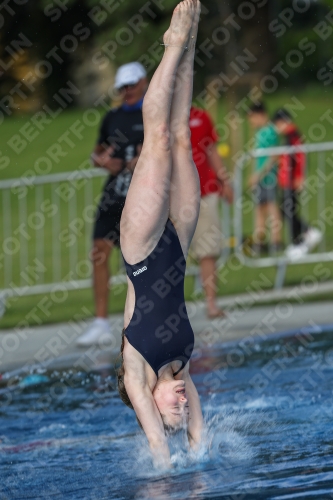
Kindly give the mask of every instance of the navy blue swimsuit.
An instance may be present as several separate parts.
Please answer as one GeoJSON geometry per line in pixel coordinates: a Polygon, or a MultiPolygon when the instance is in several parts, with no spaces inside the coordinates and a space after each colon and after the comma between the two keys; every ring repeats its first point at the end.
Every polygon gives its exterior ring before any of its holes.
{"type": "Polygon", "coordinates": [[[183,364],[177,373],[183,369],[192,354],[194,342],[194,335],[188,318],[184,296],[184,280],[186,263],[177,233],[170,219],[168,219],[163,233],[157,245],[147,258],[140,262],[133,265],[128,264],[125,260],[126,272],[134,287],[135,293],[135,306],[133,315],[129,324],[125,330],[125,334],[130,344],[140,353],[153,369],[156,375],[162,366],[175,360],[180,360],[183,364]]]}

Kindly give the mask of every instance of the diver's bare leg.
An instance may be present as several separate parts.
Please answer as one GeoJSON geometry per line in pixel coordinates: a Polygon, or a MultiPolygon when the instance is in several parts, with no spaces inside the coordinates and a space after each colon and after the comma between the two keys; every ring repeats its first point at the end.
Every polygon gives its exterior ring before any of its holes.
{"type": "Polygon", "coordinates": [[[170,183],[172,168],[172,157],[170,143],[170,113],[177,69],[183,54],[188,39],[194,13],[193,0],[184,0],[175,8],[168,33],[168,42],[162,60],[154,74],[144,99],[143,110],[144,131],[145,135],[142,151],[134,172],[121,219],[121,246],[123,254],[128,263],[133,264],[142,260],[152,251],[162,233],[169,214],[170,204],[170,183]]]}
{"type": "Polygon", "coordinates": [[[200,184],[197,169],[193,161],[190,137],[189,119],[192,100],[193,80],[193,67],[200,9],[200,0],[192,0],[195,9],[193,21],[188,43],[188,50],[184,52],[177,71],[175,89],[172,102],[170,120],[172,164],[170,204],[170,216],[176,227],[184,253],[186,256],[197,223],[200,201],[200,184]]]}

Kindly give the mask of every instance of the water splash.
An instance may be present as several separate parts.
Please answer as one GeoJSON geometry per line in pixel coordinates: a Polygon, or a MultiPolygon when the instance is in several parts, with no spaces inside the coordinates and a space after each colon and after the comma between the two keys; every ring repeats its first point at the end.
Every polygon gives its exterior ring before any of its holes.
{"type": "MultiPolygon", "coordinates": [[[[143,500],[151,499],[166,500],[226,498],[299,498],[309,491],[315,497],[326,498],[332,490],[333,467],[331,433],[333,371],[326,354],[333,352],[332,335],[316,335],[314,348],[282,359],[286,367],[262,387],[250,383],[257,374],[263,374],[262,368],[276,359],[276,340],[260,345],[260,350],[254,349],[242,367],[227,370],[225,382],[213,389],[206,379],[206,373],[196,369],[193,376],[202,400],[205,419],[205,432],[201,448],[195,452],[189,448],[185,431],[169,438],[173,469],[166,474],[154,469],[146,438],[138,429],[133,412],[122,405],[115,391],[113,378],[100,373],[86,373],[73,370],[48,372],[35,370],[33,374],[48,376],[51,381],[22,388],[18,383],[27,375],[15,372],[3,378],[0,390],[0,465],[5,479],[0,485],[0,497],[25,498],[23,475],[29,484],[31,498],[51,496],[55,498],[106,500],[143,500]],[[59,387],[66,387],[60,394],[54,390],[59,387]],[[312,359],[315,348],[317,358],[312,359]]],[[[203,366],[220,366],[222,354],[213,349],[206,354],[203,366]]]]}
{"type": "MultiPolygon", "coordinates": [[[[247,438],[247,434],[257,418],[249,419],[248,413],[231,411],[225,408],[216,413],[208,412],[204,419],[205,423],[202,443],[199,449],[194,450],[189,446],[186,429],[182,429],[176,433],[168,435],[168,442],[170,450],[172,467],[169,474],[173,475],[196,470],[201,470],[207,466],[220,468],[226,473],[232,467],[246,463],[247,465],[254,460],[257,455],[247,438]],[[238,429],[242,429],[241,433],[238,429]]],[[[124,468],[128,470],[129,466],[134,476],[139,478],[160,477],[162,473],[153,467],[152,459],[147,440],[143,432],[139,432],[133,440],[133,451],[126,461],[124,468]]]]}
{"type": "Polygon", "coordinates": [[[249,419],[249,414],[241,411],[231,411],[225,408],[217,414],[205,417],[206,429],[203,445],[206,449],[210,460],[224,465],[239,464],[246,461],[247,463],[256,457],[256,453],[250,444],[247,436],[255,420],[249,419]],[[241,433],[238,429],[242,429],[241,433]]]}

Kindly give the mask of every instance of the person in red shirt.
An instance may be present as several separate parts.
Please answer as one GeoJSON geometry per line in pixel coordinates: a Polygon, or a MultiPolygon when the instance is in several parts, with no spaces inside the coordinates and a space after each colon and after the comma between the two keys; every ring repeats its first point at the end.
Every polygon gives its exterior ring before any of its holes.
{"type": "MultiPolygon", "coordinates": [[[[278,184],[281,189],[282,193],[281,211],[284,218],[289,224],[291,239],[291,243],[286,250],[286,255],[291,259],[298,259],[314,248],[321,240],[323,236],[321,231],[316,228],[310,226],[299,216],[299,193],[303,188],[305,179],[306,159],[305,153],[301,152],[296,152],[291,154],[284,154],[280,156],[278,172],[278,184]]],[[[286,146],[296,146],[302,144],[301,134],[292,120],[290,113],[282,107],[275,112],[272,120],[278,133],[282,135],[286,146]]]]}
{"type": "Polygon", "coordinates": [[[190,113],[190,124],[193,159],[199,172],[201,195],[200,212],[197,227],[192,241],[191,252],[193,257],[199,260],[201,276],[206,298],[207,315],[211,318],[224,316],[224,312],[217,306],[216,299],[217,284],[216,261],[221,252],[221,228],[219,212],[219,199],[221,195],[231,204],[233,197],[233,192],[228,179],[228,174],[217,151],[217,145],[218,137],[211,119],[206,111],[192,106],[190,113]]]}

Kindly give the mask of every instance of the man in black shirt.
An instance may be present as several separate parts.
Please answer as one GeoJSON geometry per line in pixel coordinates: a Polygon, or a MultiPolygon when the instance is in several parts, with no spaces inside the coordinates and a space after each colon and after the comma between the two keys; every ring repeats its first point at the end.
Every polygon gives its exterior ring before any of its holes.
{"type": "Polygon", "coordinates": [[[100,129],[99,137],[92,155],[93,166],[105,168],[110,174],[105,184],[97,210],[93,236],[94,243],[92,252],[93,272],[93,283],[96,318],[89,328],[77,341],[78,346],[87,346],[98,342],[107,343],[113,341],[108,320],[109,269],[108,264],[113,247],[119,245],[119,238],[120,220],[132,174],[138,158],[143,140],[142,102],[148,84],[144,67],[138,61],[120,66],[116,74],[114,87],[119,91],[122,102],[120,107],[110,110],[103,119],[100,129]]]}

